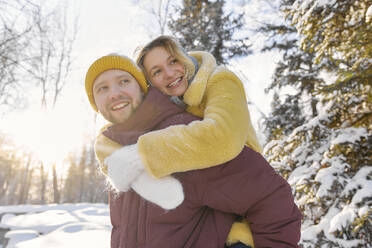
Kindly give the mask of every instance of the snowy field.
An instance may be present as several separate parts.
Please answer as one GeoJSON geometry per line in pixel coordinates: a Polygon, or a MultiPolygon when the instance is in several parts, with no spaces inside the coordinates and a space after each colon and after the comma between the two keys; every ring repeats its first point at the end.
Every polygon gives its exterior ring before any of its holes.
{"type": "Polygon", "coordinates": [[[0,217],[1,215],[0,229],[11,229],[4,235],[8,240],[7,246],[3,247],[0,240],[0,248],[52,248],[80,247],[101,248],[110,247],[111,226],[108,206],[104,204],[83,204],[39,205],[0,206],[0,217]]]}

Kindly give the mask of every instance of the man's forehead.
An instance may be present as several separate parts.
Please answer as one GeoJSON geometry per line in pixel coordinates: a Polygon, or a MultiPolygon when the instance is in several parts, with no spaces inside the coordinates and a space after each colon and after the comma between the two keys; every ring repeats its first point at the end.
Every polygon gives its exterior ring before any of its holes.
{"type": "Polygon", "coordinates": [[[93,87],[96,85],[103,83],[111,79],[116,79],[124,77],[128,77],[132,78],[137,81],[130,73],[124,70],[116,69],[109,69],[111,70],[107,70],[98,75],[96,79],[94,81],[93,87]]]}

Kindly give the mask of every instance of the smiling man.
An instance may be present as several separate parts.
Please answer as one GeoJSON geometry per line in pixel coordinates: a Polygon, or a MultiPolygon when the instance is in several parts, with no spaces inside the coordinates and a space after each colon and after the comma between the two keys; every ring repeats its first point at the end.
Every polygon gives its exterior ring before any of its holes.
{"type": "Polygon", "coordinates": [[[143,93],[136,79],[131,74],[126,71],[116,69],[112,69],[104,72],[99,75],[94,82],[93,90],[93,94],[97,107],[105,118],[113,123],[120,123],[129,118],[142,101],[143,93]]]}
{"type": "MultiPolygon", "coordinates": [[[[86,81],[85,85],[87,95],[93,109],[101,114],[111,125],[126,122],[133,114],[143,101],[144,96],[147,92],[148,88],[143,74],[134,62],[125,56],[121,56],[114,54],[99,58],[91,65],[86,75],[86,81]]],[[[142,173],[133,183],[132,188],[145,199],[158,205],[165,209],[171,209],[176,207],[183,201],[184,197],[181,184],[177,180],[170,176],[159,180],[155,180],[146,173],[142,173]],[[167,194],[163,194],[164,189],[168,189],[167,194]]],[[[127,177],[133,178],[133,175],[125,171],[125,166],[111,166],[103,172],[107,173],[111,185],[115,188],[127,188],[119,182],[127,177]],[[113,182],[113,178],[118,179],[113,182]]],[[[97,142],[95,148],[97,157],[106,157],[118,148],[119,144],[112,143],[101,146],[97,142]]],[[[115,152],[106,162],[115,162],[121,164],[121,161],[114,161],[120,158],[115,157],[115,152]]],[[[131,159],[136,160],[141,159],[133,155],[131,159]]],[[[102,137],[98,136],[97,141],[102,137]]],[[[138,175],[137,171],[132,172],[138,175]]],[[[131,162],[128,158],[127,162],[131,162]]],[[[100,161],[101,164],[105,163],[100,161]]]]}
{"type": "Polygon", "coordinates": [[[104,56],[94,62],[90,67],[86,77],[86,92],[90,101],[91,105],[95,111],[99,111],[105,119],[112,123],[119,123],[125,121],[135,110],[143,100],[143,94],[147,92],[147,85],[144,76],[137,66],[128,58],[113,54],[112,55],[104,56]]]}

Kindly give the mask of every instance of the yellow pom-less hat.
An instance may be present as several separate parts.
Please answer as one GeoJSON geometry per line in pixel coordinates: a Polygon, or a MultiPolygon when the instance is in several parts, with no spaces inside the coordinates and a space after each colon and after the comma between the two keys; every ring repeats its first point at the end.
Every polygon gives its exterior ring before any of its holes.
{"type": "Polygon", "coordinates": [[[116,69],[126,71],[132,75],[137,81],[142,90],[146,95],[148,86],[144,75],[140,68],[129,58],[125,56],[114,54],[109,54],[111,55],[104,56],[96,60],[89,68],[86,74],[85,83],[85,87],[88,98],[91,105],[96,112],[98,112],[97,106],[96,106],[93,94],[93,84],[96,78],[102,73],[107,70],[116,69]]]}

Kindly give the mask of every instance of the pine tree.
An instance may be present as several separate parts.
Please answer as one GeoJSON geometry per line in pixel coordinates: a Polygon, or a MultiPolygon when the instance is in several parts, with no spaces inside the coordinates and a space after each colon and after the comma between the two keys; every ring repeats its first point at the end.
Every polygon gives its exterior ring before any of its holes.
{"type": "Polygon", "coordinates": [[[78,170],[78,166],[75,160],[77,159],[73,156],[70,156],[67,160],[69,164],[67,175],[63,189],[63,195],[64,197],[63,202],[72,203],[78,202],[79,198],[79,189],[78,170]]]}
{"type": "Polygon", "coordinates": [[[299,98],[288,95],[282,103],[280,97],[278,93],[274,93],[273,100],[271,106],[272,111],[271,112],[264,122],[266,134],[268,140],[277,139],[281,138],[289,134],[293,131],[294,127],[301,126],[305,122],[305,118],[302,114],[301,110],[302,111],[300,103],[299,98]]]}
{"type": "Polygon", "coordinates": [[[372,4],[372,0],[360,0],[356,1],[350,0],[329,1],[309,0],[297,0],[293,7],[286,10],[287,14],[291,17],[292,22],[303,36],[301,43],[303,49],[310,52],[315,51],[317,55],[315,63],[319,63],[323,57],[329,58],[336,62],[340,68],[339,73],[340,79],[328,87],[337,89],[348,88],[352,85],[358,84],[369,85],[372,79],[372,68],[370,60],[372,56],[372,25],[368,22],[366,14],[367,10],[372,4]]]}
{"type": "MultiPolygon", "coordinates": [[[[359,44],[372,44],[372,40],[368,37],[368,29],[362,22],[354,25],[356,33],[351,39],[356,43],[349,46],[342,36],[335,35],[332,43],[327,42],[323,31],[332,26],[332,30],[341,34],[349,32],[349,26],[341,21],[334,21],[333,18],[340,18],[340,9],[345,17],[350,16],[359,20],[364,16],[366,7],[372,1],[311,1],[282,1],[281,9],[287,13],[288,20],[294,23],[301,33],[300,37],[304,55],[312,58],[307,65],[317,68],[313,76],[322,79],[314,82],[314,89],[303,91],[303,96],[316,97],[315,114],[308,116],[304,124],[293,129],[289,135],[277,137],[269,142],[264,148],[268,161],[286,178],[293,188],[296,202],[304,214],[301,243],[305,247],[369,247],[372,241],[371,207],[372,147],[371,112],[372,114],[371,85],[366,81],[370,76],[370,69],[364,62],[366,58],[364,48],[360,50],[354,48],[359,44]],[[323,71],[335,74],[338,79],[323,80],[318,74],[323,71]],[[345,72],[352,73],[350,77],[345,77],[345,72]],[[328,47],[322,51],[319,46],[328,47]],[[362,16],[354,16],[356,12],[362,16]],[[345,56],[339,56],[343,51],[345,56]]],[[[280,73],[285,76],[297,73],[294,67],[288,67],[280,73]]],[[[302,80],[295,79],[290,83],[298,89],[304,85],[302,80]]],[[[284,57],[283,64],[292,65],[290,57],[284,57]]],[[[274,86],[287,83],[283,76],[274,86]]]]}
{"type": "MultiPolygon", "coordinates": [[[[283,21],[282,23],[274,24],[266,24],[256,31],[263,33],[267,36],[267,43],[262,47],[262,52],[275,50],[282,53],[282,59],[279,61],[274,73],[272,82],[265,90],[267,93],[271,91],[279,92],[284,89],[290,89],[290,93],[280,96],[275,94],[272,104],[272,111],[265,120],[266,132],[269,139],[283,135],[287,135],[297,127],[301,125],[307,120],[316,116],[317,112],[316,106],[319,101],[317,91],[325,81],[319,76],[320,72],[326,65],[330,69],[335,66],[329,60],[323,59],[323,63],[319,65],[314,65],[315,54],[301,50],[298,45],[300,38],[295,28],[283,21]]],[[[281,8],[292,5],[294,0],[281,1],[281,8]]]]}
{"type": "Polygon", "coordinates": [[[97,169],[98,165],[95,156],[94,150],[92,145],[88,143],[88,145],[83,145],[81,151],[76,154],[71,154],[69,158],[65,161],[69,166],[63,189],[64,202],[73,202],[71,203],[80,202],[103,202],[107,203],[107,193],[108,187],[106,184],[105,177],[102,172],[97,169]]]}
{"type": "Polygon", "coordinates": [[[171,19],[168,24],[170,29],[179,40],[186,51],[197,50],[208,51],[214,55],[218,64],[228,64],[230,59],[236,56],[245,56],[251,54],[249,41],[247,37],[237,37],[237,31],[242,29],[244,25],[242,18],[243,14],[236,15],[233,13],[224,14],[224,10],[225,0],[207,1],[209,0],[183,0],[183,6],[175,9],[178,13],[179,17],[171,19]]]}

